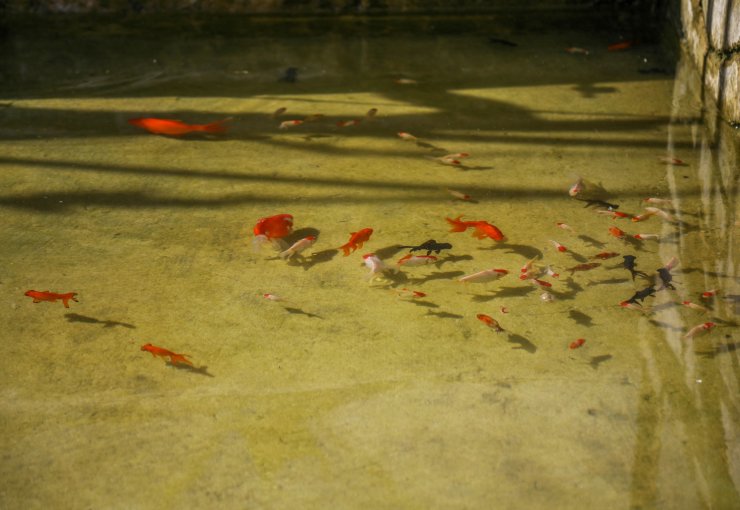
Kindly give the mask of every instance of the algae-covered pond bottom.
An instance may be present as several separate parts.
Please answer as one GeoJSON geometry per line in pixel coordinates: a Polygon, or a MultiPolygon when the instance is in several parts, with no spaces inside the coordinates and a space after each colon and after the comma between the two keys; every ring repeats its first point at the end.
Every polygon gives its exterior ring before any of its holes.
{"type": "Polygon", "coordinates": [[[480,35],[409,35],[346,37],[156,40],[90,39],[55,41],[18,37],[3,49],[0,94],[0,208],[2,212],[0,385],[0,501],[4,508],[711,508],[738,508],[740,476],[736,246],[738,153],[731,134],[706,122],[692,69],[682,61],[675,65],[650,44],[609,53],[607,34],[514,30],[498,35],[519,45],[504,45],[480,35]],[[318,238],[304,256],[284,261],[268,248],[252,250],[253,229],[259,218],[284,213],[294,215],[292,242],[311,234],[318,238]],[[453,244],[432,264],[369,280],[362,256],[371,252],[391,265],[429,238],[453,244]],[[153,135],[126,122],[137,117],[176,119],[193,124],[228,119],[225,135],[173,137],[153,135]],[[505,242],[452,232],[446,217],[487,222],[504,232],[505,242]],[[581,199],[607,201],[629,216],[644,214],[647,197],[672,201],[655,206],[671,215],[635,222],[581,199]],[[139,349],[147,343],[189,355],[195,366],[172,365],[139,349]],[[510,273],[490,283],[460,284],[459,277],[494,267],[510,273]],[[32,302],[27,290],[77,293],[77,302],[32,302]],[[337,248],[363,227],[374,231],[362,248],[346,257],[337,248]],[[533,276],[551,287],[520,279],[520,268],[534,258],[533,276]],[[657,290],[629,308],[619,305],[651,285],[657,290]],[[623,255],[636,256],[636,279],[623,266],[623,255]],[[715,327],[687,339],[686,332],[707,321],[715,327]],[[655,278],[669,264],[672,290],[655,278]],[[505,331],[496,332],[476,317],[491,316],[505,331]],[[572,198],[567,190],[581,177],[584,190],[572,198]],[[290,66],[297,69],[297,81],[279,80],[290,66]],[[303,124],[279,130],[281,121],[307,119],[303,124]],[[471,195],[474,201],[457,200],[447,188],[471,195]],[[403,289],[425,293],[421,299],[400,295],[403,289]],[[707,313],[681,305],[684,300],[702,305],[707,313]],[[459,153],[460,166],[439,157],[459,153]],[[587,49],[589,54],[567,53],[567,46],[587,49]],[[635,234],[656,234],[658,239],[637,240],[635,234]]]}

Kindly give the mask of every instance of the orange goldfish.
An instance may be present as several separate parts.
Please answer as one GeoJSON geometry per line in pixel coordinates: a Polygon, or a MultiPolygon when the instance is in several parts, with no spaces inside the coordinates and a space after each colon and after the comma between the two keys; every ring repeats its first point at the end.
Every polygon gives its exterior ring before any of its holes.
{"type": "Polygon", "coordinates": [[[180,136],[194,132],[203,132],[211,134],[220,134],[226,132],[226,127],[224,123],[231,119],[226,119],[207,124],[187,124],[181,121],[176,120],[153,118],[136,118],[127,120],[130,124],[146,130],[154,134],[173,136],[180,136]]]}
{"type": "Polygon", "coordinates": [[[344,252],[344,256],[348,256],[350,253],[363,246],[364,242],[368,241],[370,237],[373,232],[373,228],[364,228],[356,232],[352,232],[350,235],[350,238],[348,242],[340,247],[344,252]]]}
{"type": "Polygon", "coordinates": [[[38,303],[42,301],[55,302],[59,299],[62,301],[65,308],[69,308],[69,301],[71,300],[77,302],[79,301],[74,297],[78,294],[74,292],[61,294],[48,291],[27,290],[24,295],[33,298],[33,303],[38,303]]]}
{"type": "Polygon", "coordinates": [[[585,339],[581,338],[578,339],[570,343],[569,346],[570,349],[576,349],[580,347],[585,343],[585,339]]]}
{"type": "Polygon", "coordinates": [[[497,332],[503,332],[504,330],[495,319],[485,314],[477,314],[477,318],[482,322],[492,329],[497,332]]]}
{"type": "Polygon", "coordinates": [[[446,218],[446,221],[452,226],[450,232],[463,232],[470,228],[474,228],[473,236],[479,239],[483,239],[487,237],[497,241],[504,241],[505,237],[501,231],[495,226],[485,221],[461,221],[462,215],[460,215],[454,219],[446,218]]]}
{"type": "Polygon", "coordinates": [[[155,346],[150,343],[141,346],[141,350],[149,352],[155,357],[168,357],[171,364],[175,365],[179,363],[185,364],[193,366],[193,363],[185,358],[190,355],[184,354],[178,354],[163,348],[155,346]]]}

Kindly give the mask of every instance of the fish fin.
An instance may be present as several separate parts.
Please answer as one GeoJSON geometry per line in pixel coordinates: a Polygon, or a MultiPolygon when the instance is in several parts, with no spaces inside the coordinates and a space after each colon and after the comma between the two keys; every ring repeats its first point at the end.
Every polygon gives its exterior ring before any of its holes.
{"type": "Polygon", "coordinates": [[[225,133],[228,127],[224,124],[230,119],[225,119],[210,123],[202,126],[202,131],[209,133],[225,133]]]}

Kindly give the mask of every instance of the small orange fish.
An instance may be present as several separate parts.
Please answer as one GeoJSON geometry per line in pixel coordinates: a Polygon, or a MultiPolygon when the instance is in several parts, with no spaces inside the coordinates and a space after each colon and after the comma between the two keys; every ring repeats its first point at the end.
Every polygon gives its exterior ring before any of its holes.
{"type": "Polygon", "coordinates": [[[418,255],[408,254],[398,260],[397,264],[398,266],[413,267],[431,264],[436,263],[438,259],[436,256],[428,255],[418,255]]]}
{"type": "Polygon", "coordinates": [[[564,50],[567,52],[573,54],[578,54],[589,55],[589,51],[583,48],[577,47],[569,47],[564,50]]]}
{"type": "Polygon", "coordinates": [[[225,132],[227,128],[224,123],[231,119],[226,119],[207,124],[187,124],[181,121],[177,120],[153,118],[135,118],[127,120],[130,124],[146,130],[154,134],[173,136],[181,136],[189,133],[198,132],[203,132],[213,134],[220,134],[225,132]]]}
{"type": "Polygon", "coordinates": [[[633,46],[633,42],[629,41],[621,41],[623,42],[614,43],[607,46],[607,51],[613,52],[616,51],[621,51],[626,50],[632,47],[633,46]]]}
{"type": "Polygon", "coordinates": [[[569,346],[570,349],[576,349],[580,347],[585,343],[585,339],[581,338],[578,339],[570,343],[569,346]]]}
{"type": "Polygon", "coordinates": [[[350,253],[363,246],[364,242],[368,241],[370,237],[373,232],[373,228],[364,228],[356,232],[352,232],[350,235],[350,238],[348,242],[340,247],[344,252],[344,256],[348,256],[350,253]]]}
{"type": "Polygon", "coordinates": [[[556,241],[552,240],[550,240],[550,243],[560,252],[566,252],[568,251],[566,247],[556,241]]]}
{"type": "Polygon", "coordinates": [[[701,297],[707,299],[716,296],[719,291],[717,289],[713,289],[713,290],[706,291],[701,294],[701,297]]]}
{"type": "Polygon", "coordinates": [[[619,253],[613,252],[602,252],[600,253],[595,255],[591,258],[605,260],[618,256],[619,256],[619,253]]]}
{"type": "Polygon", "coordinates": [[[571,276],[574,272],[579,271],[587,271],[595,268],[601,266],[601,263],[597,263],[593,262],[595,263],[586,263],[580,264],[566,270],[571,271],[571,276]]]}
{"type": "Polygon", "coordinates": [[[609,233],[613,236],[620,239],[624,239],[625,235],[626,235],[625,232],[618,228],[613,226],[609,228],[609,233]]]}
{"type": "Polygon", "coordinates": [[[597,210],[596,212],[599,214],[607,215],[611,215],[612,219],[623,218],[630,218],[630,215],[626,213],[618,211],[610,210],[597,210]]]}
{"type": "Polygon", "coordinates": [[[163,348],[155,346],[150,343],[141,346],[141,350],[149,352],[155,357],[169,357],[169,362],[174,365],[180,363],[189,365],[193,366],[192,362],[186,359],[187,354],[178,354],[163,348]]]}
{"type": "Polygon", "coordinates": [[[78,294],[74,292],[61,294],[48,291],[27,290],[24,295],[33,298],[33,303],[38,303],[42,301],[55,302],[59,299],[62,301],[65,308],[69,308],[69,301],[71,300],[77,302],[79,301],[74,297],[78,294]]]}
{"type": "Polygon", "coordinates": [[[678,166],[689,166],[682,160],[674,157],[666,156],[662,156],[658,158],[659,162],[666,164],[678,166]]]}
{"type": "Polygon", "coordinates": [[[493,329],[497,332],[503,332],[504,330],[495,319],[485,314],[476,314],[478,319],[489,327],[493,329]]]}
{"type": "Polygon", "coordinates": [[[409,299],[418,299],[426,297],[427,295],[426,293],[405,288],[395,291],[399,298],[404,299],[408,298],[409,299]]]}
{"type": "Polygon", "coordinates": [[[474,228],[473,236],[479,239],[483,239],[487,237],[497,241],[504,241],[505,237],[501,231],[495,226],[485,221],[461,221],[462,215],[460,215],[454,219],[446,218],[446,221],[450,224],[451,228],[450,232],[463,232],[470,228],[474,228]]]}
{"type": "Polygon", "coordinates": [[[539,286],[548,288],[553,286],[551,283],[546,281],[534,278],[530,280],[530,281],[539,286]]]}

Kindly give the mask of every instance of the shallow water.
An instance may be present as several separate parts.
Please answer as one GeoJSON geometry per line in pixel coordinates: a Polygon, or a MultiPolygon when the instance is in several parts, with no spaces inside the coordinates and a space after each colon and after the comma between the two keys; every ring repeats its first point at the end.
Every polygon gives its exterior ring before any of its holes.
{"type": "Polygon", "coordinates": [[[738,155],[735,138],[701,104],[697,78],[684,59],[676,66],[654,45],[607,53],[605,34],[562,31],[547,33],[519,29],[501,35],[519,46],[492,45],[481,34],[168,40],[14,38],[3,50],[0,137],[2,240],[2,419],[0,500],[4,508],[144,508],[167,507],[372,508],[574,508],[731,508],[740,506],[740,473],[736,235],[738,155]],[[252,251],[252,229],[259,217],[290,212],[296,220],[290,242],[318,231],[318,240],[305,258],[286,263],[269,250],[252,251]],[[403,269],[400,275],[369,281],[360,256],[371,251],[391,263],[428,238],[453,244],[436,265],[403,269]],[[620,211],[638,214],[647,196],[672,199],[677,221],[613,219],[567,194],[579,175],[587,181],[582,196],[617,203],[620,211]],[[151,135],[126,123],[140,116],[171,118],[193,123],[231,118],[226,136],[173,138],[151,135]],[[674,257],[674,290],[660,290],[637,311],[619,307],[674,257]],[[446,216],[494,223],[507,236],[505,243],[449,232],[446,216]],[[561,273],[559,279],[546,276],[554,302],[540,300],[543,290],[518,278],[520,266],[533,257],[561,273]],[[139,349],[148,342],[191,356],[196,368],[171,366],[139,349]],[[78,293],[79,302],[34,304],[23,293],[30,289],[78,293]],[[336,248],[364,226],[375,229],[366,246],[346,258],[336,248]],[[495,266],[511,273],[494,283],[464,285],[457,278],[495,266]],[[629,233],[659,233],[660,241],[618,240],[607,232],[614,225],[629,233]],[[567,271],[604,251],[621,254],[588,271],[567,271]],[[649,279],[632,279],[621,263],[623,254],[632,254],[649,279]],[[284,131],[278,123],[314,114],[326,117],[284,131]],[[709,320],[717,327],[692,339],[682,338],[689,329],[709,320]],[[505,331],[497,334],[475,318],[481,312],[497,319],[505,331]],[[430,157],[469,152],[459,168],[430,157]],[[371,107],[377,117],[343,129],[336,122],[362,118],[371,107]],[[423,300],[399,300],[403,287],[425,292],[423,300]],[[295,84],[277,80],[288,67],[299,68],[295,84]],[[456,201],[445,187],[471,194],[475,202],[456,201]],[[712,308],[706,315],[683,306],[684,299],[712,308]],[[590,55],[565,53],[568,46],[588,47],[590,55]],[[413,133],[420,142],[401,141],[398,131],[413,133]],[[664,156],[680,158],[686,165],[661,164],[664,156]],[[267,301],[263,293],[280,294],[287,302],[267,301]],[[568,246],[565,254],[553,249],[550,239],[568,246]],[[699,298],[708,289],[720,290],[714,299],[699,298]],[[568,349],[576,338],[586,339],[581,349],[568,349]],[[571,225],[575,233],[556,228],[556,221],[571,225]],[[655,67],[670,74],[639,73],[655,67]]]}

